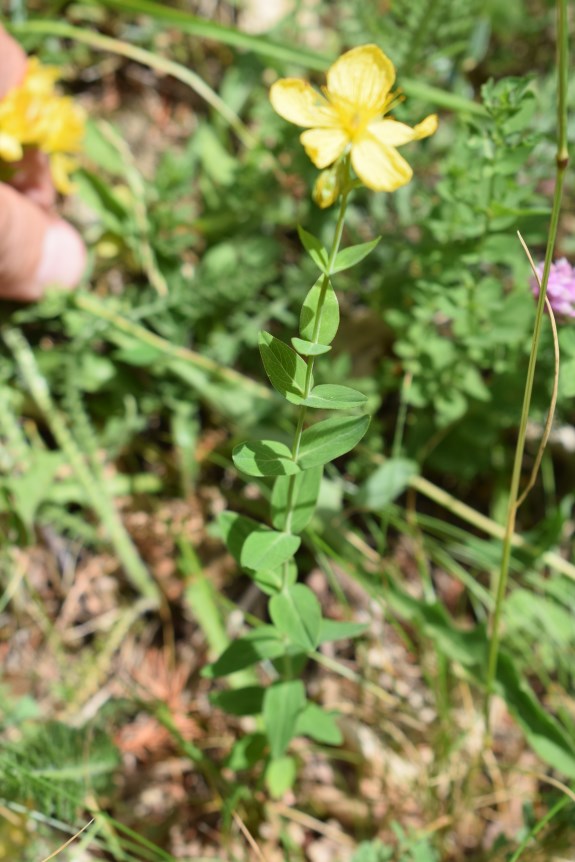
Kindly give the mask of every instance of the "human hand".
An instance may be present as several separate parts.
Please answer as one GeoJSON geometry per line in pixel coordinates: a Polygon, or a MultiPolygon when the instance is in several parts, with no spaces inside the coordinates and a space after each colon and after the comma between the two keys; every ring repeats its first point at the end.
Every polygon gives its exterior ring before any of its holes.
{"type": "MultiPolygon", "coordinates": [[[[53,285],[70,290],[77,285],[82,275],[86,260],[85,246],[77,231],[68,223],[55,214],[56,193],[49,168],[48,157],[37,149],[29,149],[19,162],[9,165],[16,170],[8,183],[0,183],[0,299],[30,302],[41,298],[46,288],[53,285]]],[[[20,85],[26,70],[26,56],[21,48],[0,26],[0,101],[13,87],[20,85]]]]}

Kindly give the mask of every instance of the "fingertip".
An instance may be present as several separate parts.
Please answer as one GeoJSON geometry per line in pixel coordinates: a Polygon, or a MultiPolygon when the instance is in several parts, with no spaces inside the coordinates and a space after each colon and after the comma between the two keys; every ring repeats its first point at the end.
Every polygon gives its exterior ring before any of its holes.
{"type": "Polygon", "coordinates": [[[68,223],[61,219],[51,221],[45,233],[39,265],[35,275],[35,282],[43,289],[53,286],[67,290],[75,288],[81,280],[86,264],[86,249],[78,232],[68,223]]]}

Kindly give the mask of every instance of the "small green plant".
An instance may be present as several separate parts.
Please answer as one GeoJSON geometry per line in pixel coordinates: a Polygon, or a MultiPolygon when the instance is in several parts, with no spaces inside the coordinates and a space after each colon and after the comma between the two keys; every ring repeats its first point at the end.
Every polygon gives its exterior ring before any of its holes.
{"type": "Polygon", "coordinates": [[[269,685],[252,684],[214,695],[214,702],[231,713],[261,715],[262,731],[240,745],[245,758],[266,759],[266,783],[273,795],[280,795],[294,782],[297,763],[286,754],[292,738],[301,734],[323,744],[337,744],[342,738],[333,715],[308,699],[301,674],[309,656],[325,642],[361,634],[363,625],[324,619],[318,599],[309,587],[299,582],[295,556],[301,544],[301,535],[315,513],[324,467],[352,450],[366,433],[370,419],[363,411],[367,400],[363,393],[342,384],[314,384],[315,360],[329,353],[339,325],[339,304],[332,282],[333,276],[363,260],[377,245],[378,239],[340,249],[348,201],[353,188],[361,184],[377,191],[393,191],[410,181],[413,172],[395,147],[434,133],[438,121],[432,115],[414,128],[384,117],[397,99],[391,91],[396,75],[392,63],[376,46],[368,45],[345,53],[328,71],[325,96],[320,95],[307,83],[294,79],[279,80],[271,89],[271,102],[281,116],[307,129],[300,138],[315,165],[324,169],[315,185],[314,198],[322,209],[339,200],[339,210],[331,248],[326,249],[318,238],[300,227],[300,241],[321,273],[302,304],[298,336],[293,336],[291,347],[267,331],[260,332],[259,345],[265,371],[275,390],[298,409],[296,427],[291,446],[281,439],[267,439],[239,444],[234,450],[233,461],[241,473],[259,480],[274,480],[271,495],[271,527],[229,510],[218,519],[222,535],[235,560],[269,598],[268,610],[271,623],[255,627],[235,642],[205,671],[213,678],[231,675],[266,661],[269,685]],[[342,414],[306,425],[309,411],[335,411],[342,414]]]}

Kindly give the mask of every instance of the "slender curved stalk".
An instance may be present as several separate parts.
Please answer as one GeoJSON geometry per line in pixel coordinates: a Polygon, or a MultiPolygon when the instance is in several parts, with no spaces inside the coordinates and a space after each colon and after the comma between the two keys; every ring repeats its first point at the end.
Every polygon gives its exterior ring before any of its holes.
{"type": "Polygon", "coordinates": [[[484,712],[487,739],[489,735],[489,718],[490,704],[496,675],[500,641],[501,618],[507,584],[518,502],[519,487],[529,413],[531,402],[538,351],[550,269],[553,257],[558,227],[565,173],[568,165],[567,134],[567,80],[568,58],[568,30],[566,0],[557,0],[557,29],[558,33],[557,68],[558,108],[557,137],[556,179],[543,273],[537,307],[517,442],[512,473],[501,564],[495,592],[495,606],[491,621],[484,712]]]}
{"type": "Polygon", "coordinates": [[[237,115],[205,82],[201,77],[192,70],[180,64],[122,40],[105,36],[91,30],[72,26],[63,22],[44,20],[33,20],[20,24],[12,24],[8,29],[16,35],[23,36],[30,34],[47,34],[82,42],[97,50],[115,53],[178,79],[188,86],[221,115],[234,131],[244,146],[249,148],[255,145],[255,139],[237,115]]]}

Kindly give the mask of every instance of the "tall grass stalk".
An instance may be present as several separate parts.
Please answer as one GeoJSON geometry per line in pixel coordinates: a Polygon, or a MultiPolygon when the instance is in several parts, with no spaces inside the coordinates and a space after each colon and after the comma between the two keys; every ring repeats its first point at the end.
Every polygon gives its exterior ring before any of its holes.
{"type": "Polygon", "coordinates": [[[568,22],[566,0],[557,0],[557,136],[556,179],[541,287],[537,307],[517,442],[511,480],[501,564],[495,590],[495,604],[490,623],[490,636],[484,708],[486,735],[489,739],[489,721],[490,705],[496,676],[501,634],[501,619],[506,591],[519,496],[519,487],[525,444],[527,425],[533,389],[536,363],[546,299],[548,279],[556,241],[565,174],[568,164],[567,129],[568,22]]]}

